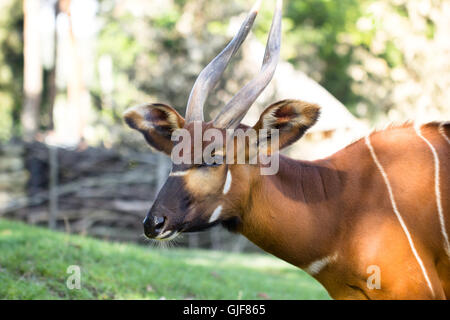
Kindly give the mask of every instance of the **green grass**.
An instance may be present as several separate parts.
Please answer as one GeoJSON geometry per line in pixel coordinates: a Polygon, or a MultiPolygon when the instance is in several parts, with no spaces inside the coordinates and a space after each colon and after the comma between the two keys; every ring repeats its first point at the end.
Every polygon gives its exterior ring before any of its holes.
{"type": "Polygon", "coordinates": [[[328,295],[321,285],[301,270],[271,256],[259,254],[240,254],[201,250],[173,249],[162,249],[122,243],[112,243],[81,236],[70,235],[11,221],[0,219],[0,299],[189,299],[329,299],[328,295]],[[78,265],[81,269],[81,289],[67,289],[66,282],[68,277],[67,268],[71,265],[78,265]]]}

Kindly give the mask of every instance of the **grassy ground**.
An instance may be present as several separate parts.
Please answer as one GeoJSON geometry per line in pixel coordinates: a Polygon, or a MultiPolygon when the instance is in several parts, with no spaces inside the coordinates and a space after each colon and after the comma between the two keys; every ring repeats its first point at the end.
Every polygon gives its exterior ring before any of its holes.
{"type": "Polygon", "coordinates": [[[203,250],[161,249],[128,244],[112,243],[80,236],[69,235],[23,224],[0,219],[0,299],[172,299],[329,299],[327,293],[317,282],[302,271],[275,258],[259,254],[235,254],[203,250]],[[81,269],[81,289],[67,289],[66,282],[68,277],[67,268],[71,265],[78,265],[81,269]]]}

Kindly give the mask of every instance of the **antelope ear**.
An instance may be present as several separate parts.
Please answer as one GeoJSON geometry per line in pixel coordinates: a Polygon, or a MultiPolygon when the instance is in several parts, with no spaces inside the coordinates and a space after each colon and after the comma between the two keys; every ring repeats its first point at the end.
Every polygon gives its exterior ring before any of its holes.
{"type": "Polygon", "coordinates": [[[261,115],[259,120],[253,128],[258,131],[261,129],[268,129],[268,138],[270,141],[270,129],[279,129],[279,149],[285,148],[295,142],[303,136],[305,132],[317,122],[320,114],[320,108],[318,105],[296,100],[283,100],[268,106],[261,115]]]}
{"type": "Polygon", "coordinates": [[[171,135],[175,130],[183,127],[185,120],[176,110],[169,106],[164,104],[147,104],[130,108],[125,111],[123,115],[125,122],[132,128],[137,130],[143,134],[149,145],[158,150],[170,155],[173,147],[173,143],[171,140],[171,135]]]}

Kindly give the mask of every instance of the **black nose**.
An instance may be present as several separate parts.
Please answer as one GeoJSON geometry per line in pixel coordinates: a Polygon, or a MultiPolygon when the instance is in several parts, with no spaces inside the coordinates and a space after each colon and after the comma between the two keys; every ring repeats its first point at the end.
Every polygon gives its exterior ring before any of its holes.
{"type": "Polygon", "coordinates": [[[152,238],[156,237],[159,233],[160,234],[167,218],[160,216],[155,216],[147,215],[143,222],[144,228],[144,232],[147,237],[152,238]]]}

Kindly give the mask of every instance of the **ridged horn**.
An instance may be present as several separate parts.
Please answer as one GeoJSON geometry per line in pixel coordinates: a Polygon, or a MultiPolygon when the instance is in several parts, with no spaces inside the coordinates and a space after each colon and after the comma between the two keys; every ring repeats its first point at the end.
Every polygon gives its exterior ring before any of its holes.
{"type": "Polygon", "coordinates": [[[258,75],[253,80],[248,83],[229,101],[216,117],[214,120],[214,126],[218,128],[228,128],[235,129],[240,123],[251,106],[258,97],[270,82],[273,76],[279,59],[281,40],[282,4],[282,0],[277,0],[276,7],[267,43],[264,57],[261,69],[258,75]]]}
{"type": "Polygon", "coordinates": [[[210,91],[215,87],[229,62],[235,54],[247,36],[253,24],[258,12],[262,0],[258,0],[252,8],[246,18],[237,34],[234,37],[218,56],[215,57],[200,73],[191,91],[187,105],[185,117],[187,123],[194,121],[203,121],[203,107],[210,91]]]}

